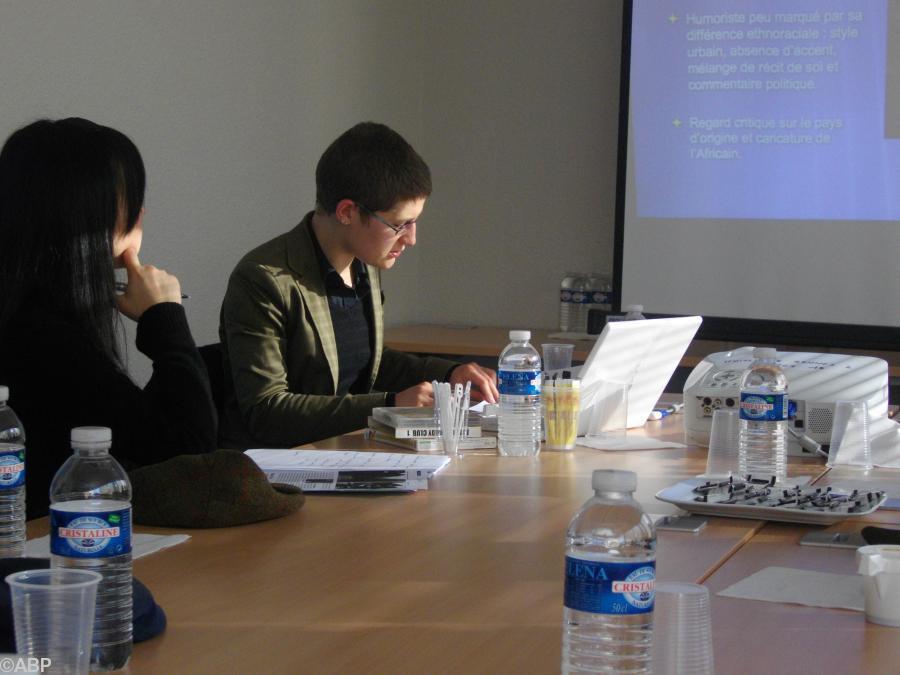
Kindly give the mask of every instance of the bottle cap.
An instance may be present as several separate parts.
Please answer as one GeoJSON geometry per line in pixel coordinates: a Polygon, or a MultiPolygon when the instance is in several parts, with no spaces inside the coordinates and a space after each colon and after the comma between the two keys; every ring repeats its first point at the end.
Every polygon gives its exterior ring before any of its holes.
{"type": "Polygon", "coordinates": [[[755,347],[753,353],[753,359],[777,359],[777,351],[775,348],[755,347]]]}
{"type": "Polygon", "coordinates": [[[107,427],[91,426],[76,427],[71,430],[71,444],[74,447],[89,448],[107,448],[111,446],[112,434],[111,429],[107,427]]]}
{"type": "Polygon", "coordinates": [[[637,476],[635,472],[622,470],[594,470],[592,474],[592,488],[596,491],[633,492],[637,486],[637,476]]]}
{"type": "Polygon", "coordinates": [[[510,330],[509,333],[509,339],[512,341],[528,341],[531,336],[531,332],[528,330],[510,330]]]}
{"type": "Polygon", "coordinates": [[[643,305],[637,304],[632,304],[634,305],[629,305],[625,307],[625,311],[628,312],[642,312],[643,310],[643,305]]]}
{"type": "Polygon", "coordinates": [[[4,385],[0,385],[0,402],[7,402],[9,398],[9,390],[8,386],[4,385]]]}

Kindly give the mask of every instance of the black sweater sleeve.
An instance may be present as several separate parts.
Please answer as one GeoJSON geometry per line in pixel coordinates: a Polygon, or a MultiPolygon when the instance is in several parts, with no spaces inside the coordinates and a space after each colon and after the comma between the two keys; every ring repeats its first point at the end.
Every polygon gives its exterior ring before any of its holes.
{"type": "Polygon", "coordinates": [[[122,447],[121,455],[137,465],[155,463],[179,454],[213,451],[216,447],[217,417],[205,366],[191,335],[183,307],[176,303],[160,303],[145,311],[138,321],[136,347],[153,361],[153,374],[144,389],[138,393],[122,413],[125,424],[119,425],[120,438],[128,441],[129,448],[122,447]]]}
{"type": "Polygon", "coordinates": [[[46,513],[50,480],[71,452],[69,434],[74,426],[107,426],[113,430],[112,454],[127,468],[160,462],[176,455],[212,451],[216,447],[217,419],[205,366],[192,338],[182,305],[164,302],[147,310],[140,318],[137,329],[137,348],[153,361],[153,375],[142,389],[106,354],[100,351],[80,330],[50,312],[33,309],[24,313],[18,322],[0,338],[0,383],[10,386],[10,404],[22,420],[26,433],[26,474],[28,515],[34,517],[46,513]]]}

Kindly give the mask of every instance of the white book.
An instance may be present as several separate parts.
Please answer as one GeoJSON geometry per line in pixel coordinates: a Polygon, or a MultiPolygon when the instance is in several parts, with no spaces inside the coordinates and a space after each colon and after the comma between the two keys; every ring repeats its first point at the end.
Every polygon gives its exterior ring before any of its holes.
{"type": "MultiPolygon", "coordinates": [[[[417,432],[409,435],[396,437],[419,437],[426,438],[437,434],[438,425],[434,418],[434,407],[375,407],[372,411],[372,417],[379,422],[395,429],[397,434],[404,433],[410,430],[417,432]]],[[[468,414],[467,436],[481,436],[481,415],[471,410],[468,414]]]]}
{"type": "MultiPolygon", "coordinates": [[[[440,431],[437,425],[430,427],[395,427],[380,421],[372,416],[368,416],[367,421],[369,428],[373,429],[387,435],[390,435],[398,439],[416,439],[431,440],[439,438],[440,431]]],[[[462,430],[461,438],[477,438],[482,436],[482,430],[481,426],[470,426],[462,430]]]]}

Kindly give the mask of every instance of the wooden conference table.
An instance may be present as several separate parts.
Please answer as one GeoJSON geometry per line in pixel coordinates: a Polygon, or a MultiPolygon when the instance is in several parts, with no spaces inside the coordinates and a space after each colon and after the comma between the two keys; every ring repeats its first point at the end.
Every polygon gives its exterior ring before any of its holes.
{"type": "MultiPolygon", "coordinates": [[[[135,673],[549,673],[559,672],[563,578],[564,534],[569,519],[590,493],[590,473],[597,468],[625,468],[638,472],[638,498],[650,513],[672,513],[674,508],[653,498],[659,489],[704,470],[705,452],[695,448],[614,453],[580,448],[570,452],[542,452],[537,459],[471,455],[455,461],[431,481],[429,490],[405,495],[310,495],[301,511],[285,518],[243,527],[192,531],[189,542],[135,561],[134,573],[149,587],[169,617],[166,633],[136,647],[128,671],[135,673]]],[[[854,574],[853,550],[799,547],[797,541],[809,527],[712,517],[700,534],[661,532],[658,538],[658,579],[703,582],[711,589],[716,671],[721,674],[770,672],[896,673],[900,667],[900,630],[866,623],[862,613],[715,597],[715,592],[770,564],[854,574]]],[[[646,425],[644,433],[680,441],[681,421],[677,415],[646,425]]],[[[379,448],[356,433],[310,446],[330,449],[379,448]]],[[[791,473],[822,474],[823,465],[791,463],[791,473]]],[[[888,485],[900,484],[900,472],[877,471],[888,485]]],[[[879,512],[873,519],[900,524],[898,512],[879,512]]],[[[32,536],[46,531],[46,520],[29,523],[32,536]]],[[[137,528],[145,532],[172,533],[161,528],[137,528]]],[[[839,528],[852,529],[862,526],[850,520],[839,528]]]]}

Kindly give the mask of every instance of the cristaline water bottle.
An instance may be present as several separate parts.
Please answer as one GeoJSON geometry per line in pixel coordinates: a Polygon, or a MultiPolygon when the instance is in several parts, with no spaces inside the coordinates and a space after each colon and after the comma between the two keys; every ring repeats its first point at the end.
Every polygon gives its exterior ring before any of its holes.
{"type": "Polygon", "coordinates": [[[131,486],[127,474],[109,452],[112,440],[110,428],[101,427],[78,427],[71,431],[71,442],[74,453],[61,467],[51,483],[50,491],[51,565],[55,567],[89,569],[103,574],[97,593],[91,660],[91,671],[116,670],[125,667],[132,650],[132,609],[131,486]]]}
{"type": "Polygon", "coordinates": [[[541,440],[541,392],[542,368],[540,355],[529,342],[530,331],[514,330],[509,332],[510,342],[500,355],[498,373],[500,404],[498,423],[498,452],[504,456],[530,456],[539,453],[541,440]]]}
{"type": "Polygon", "coordinates": [[[26,500],[25,432],[21,422],[8,403],[9,395],[8,387],[0,385],[0,557],[18,557],[23,555],[25,542],[26,500]]]}
{"type": "Polygon", "coordinates": [[[649,673],[651,669],[651,651],[652,621],[655,592],[656,535],[653,522],[633,497],[637,480],[635,472],[614,470],[594,470],[592,477],[593,494],[570,521],[566,536],[565,581],[562,635],[562,673],[649,673]]]}
{"type": "Polygon", "coordinates": [[[777,351],[771,348],[755,348],[753,354],[754,360],[749,369],[744,372],[740,386],[739,471],[742,476],[749,474],[761,477],[776,476],[776,482],[783,483],[786,478],[786,435],[788,411],[787,379],[777,362],[777,351]]]}

